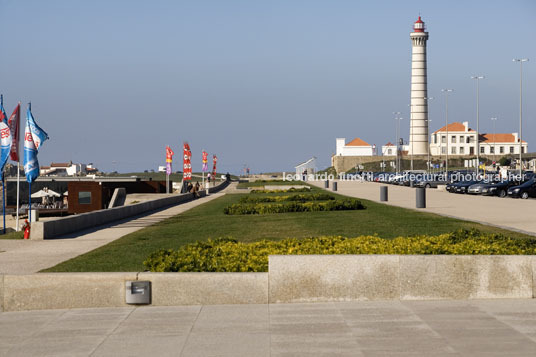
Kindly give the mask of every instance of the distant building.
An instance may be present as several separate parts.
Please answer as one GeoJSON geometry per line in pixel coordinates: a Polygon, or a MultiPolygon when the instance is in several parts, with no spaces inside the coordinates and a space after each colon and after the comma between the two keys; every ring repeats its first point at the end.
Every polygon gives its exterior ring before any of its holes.
{"type": "Polygon", "coordinates": [[[166,172],[166,166],[158,166],[158,172],[166,172]]]}
{"type": "MultiPolygon", "coordinates": [[[[448,147],[448,155],[469,156],[475,156],[477,148],[476,137],[477,139],[477,132],[469,127],[467,122],[460,123],[455,122],[449,124],[434,132],[431,137],[430,150],[431,154],[436,156],[445,155],[448,147]]],[[[519,140],[518,133],[498,133],[496,134],[480,134],[479,139],[480,155],[500,155],[519,154],[519,140]]],[[[528,147],[528,143],[523,140],[522,147],[522,153],[527,153],[528,147]]]]}
{"type": "Polygon", "coordinates": [[[386,143],[388,144],[382,146],[382,156],[396,156],[396,146],[390,142],[386,143]]]}
{"type": "Polygon", "coordinates": [[[336,156],[375,156],[375,146],[369,144],[360,138],[356,138],[346,144],[345,141],[347,140],[344,138],[336,138],[336,156]]]}
{"type": "Polygon", "coordinates": [[[433,133],[431,137],[430,150],[431,155],[441,156],[442,155],[446,155],[448,146],[448,155],[476,155],[476,138],[477,134],[476,131],[468,127],[468,122],[458,123],[460,122],[455,122],[443,127],[433,133]],[[448,136],[448,143],[447,140],[447,134],[448,136]]]}
{"type": "MultiPolygon", "coordinates": [[[[498,155],[519,154],[519,142],[518,133],[504,134],[499,133],[497,134],[482,134],[480,137],[480,154],[489,155],[498,155]]],[[[522,153],[527,153],[528,145],[527,141],[522,141],[522,153]]]]}
{"type": "Polygon", "coordinates": [[[304,175],[315,174],[317,170],[316,165],[316,157],[312,157],[312,158],[302,163],[301,163],[295,167],[297,177],[301,177],[304,175]]]}
{"type": "Polygon", "coordinates": [[[66,163],[53,163],[49,166],[40,166],[40,175],[45,176],[83,176],[89,174],[96,174],[98,171],[98,169],[94,167],[92,163],[88,164],[74,164],[71,162],[66,163]]]}

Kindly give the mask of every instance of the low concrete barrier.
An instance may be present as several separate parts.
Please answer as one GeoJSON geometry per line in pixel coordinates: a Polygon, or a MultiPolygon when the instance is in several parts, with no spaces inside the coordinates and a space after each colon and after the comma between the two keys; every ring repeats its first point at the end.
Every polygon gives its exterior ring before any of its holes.
{"type": "Polygon", "coordinates": [[[362,255],[289,255],[285,256],[270,256],[268,273],[42,273],[27,275],[0,275],[0,311],[13,311],[43,309],[54,309],[127,306],[125,302],[125,281],[130,280],[149,280],[152,286],[152,306],[215,304],[250,304],[372,300],[492,299],[497,298],[536,298],[536,256],[518,256],[362,255]]]}
{"type": "Polygon", "coordinates": [[[157,306],[229,304],[268,304],[268,273],[139,273],[138,280],[151,280],[152,290],[152,304],[157,306]]]}
{"type": "MultiPolygon", "coordinates": [[[[190,192],[183,194],[171,194],[167,197],[144,202],[106,209],[59,218],[54,220],[41,221],[32,223],[30,239],[35,240],[40,240],[57,237],[66,234],[90,228],[142,214],[150,211],[191,201],[194,197],[190,192]]],[[[211,188],[208,191],[212,193],[218,192],[228,186],[229,182],[225,181],[216,186],[211,188]]],[[[201,198],[206,195],[206,191],[199,191],[201,198]]]]}
{"type": "Polygon", "coordinates": [[[358,300],[415,300],[460,299],[515,298],[533,298],[536,294],[536,256],[490,256],[483,255],[467,256],[445,255],[353,255],[343,256],[315,255],[297,255],[295,256],[270,256],[269,266],[270,302],[275,303],[358,300]]]}

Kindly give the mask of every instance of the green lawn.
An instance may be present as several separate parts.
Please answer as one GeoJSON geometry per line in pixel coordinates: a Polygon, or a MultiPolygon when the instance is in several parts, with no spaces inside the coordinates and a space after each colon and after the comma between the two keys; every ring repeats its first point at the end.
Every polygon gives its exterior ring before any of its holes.
{"type": "Polygon", "coordinates": [[[246,188],[250,187],[255,188],[262,187],[266,185],[270,186],[281,185],[304,185],[304,182],[300,181],[277,180],[272,180],[268,181],[262,180],[258,180],[260,181],[246,182],[240,182],[237,187],[240,188],[246,188]]]}
{"type": "MultiPolygon", "coordinates": [[[[299,238],[326,235],[340,235],[350,237],[375,234],[384,238],[391,238],[401,236],[429,234],[434,235],[453,231],[459,228],[476,228],[486,232],[495,232],[517,237],[529,237],[522,234],[469,222],[387,205],[361,200],[368,209],[353,211],[288,213],[281,214],[230,216],[223,214],[223,207],[236,202],[246,194],[228,194],[164,221],[130,234],[107,245],[46,270],[57,272],[92,271],[143,271],[144,267],[142,263],[150,253],[163,248],[176,249],[185,244],[210,238],[232,237],[240,241],[248,242],[264,239],[281,239],[291,237],[299,238]]],[[[320,191],[316,187],[312,191],[320,191]]]]}

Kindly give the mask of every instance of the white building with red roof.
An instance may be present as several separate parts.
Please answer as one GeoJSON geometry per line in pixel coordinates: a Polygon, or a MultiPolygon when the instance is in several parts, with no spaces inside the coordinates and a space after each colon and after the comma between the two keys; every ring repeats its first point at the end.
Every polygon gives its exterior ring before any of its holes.
{"type": "Polygon", "coordinates": [[[382,155],[385,156],[396,156],[396,146],[390,142],[386,143],[388,144],[382,146],[382,155]]]}
{"type": "MultiPolygon", "coordinates": [[[[430,151],[431,155],[438,156],[444,155],[448,152],[449,155],[468,156],[472,156],[476,155],[477,146],[476,142],[477,132],[469,127],[467,122],[455,122],[449,124],[432,133],[430,145],[430,151]]],[[[519,139],[517,133],[480,134],[479,139],[480,155],[498,155],[519,154],[519,139]]],[[[526,153],[528,149],[528,143],[523,140],[522,147],[522,152],[526,153]]]]}
{"type": "Polygon", "coordinates": [[[347,143],[345,138],[336,138],[336,156],[375,156],[375,145],[372,145],[357,137],[347,143]]]}

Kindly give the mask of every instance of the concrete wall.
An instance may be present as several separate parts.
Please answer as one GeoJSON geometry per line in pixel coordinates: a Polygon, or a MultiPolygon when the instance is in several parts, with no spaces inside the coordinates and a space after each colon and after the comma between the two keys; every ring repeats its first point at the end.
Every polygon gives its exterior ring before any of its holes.
{"type": "Polygon", "coordinates": [[[369,255],[290,255],[286,256],[270,256],[268,273],[40,273],[28,275],[0,275],[0,311],[125,306],[125,281],[130,280],[147,280],[152,282],[152,306],[214,304],[248,304],[372,300],[488,299],[497,298],[536,298],[536,256],[451,256],[429,255],[423,256],[369,255]]]}
{"type": "MultiPolygon", "coordinates": [[[[171,194],[167,197],[125,206],[111,208],[64,217],[53,220],[36,222],[32,223],[30,239],[39,240],[56,237],[73,232],[124,219],[158,209],[191,201],[193,197],[191,193],[184,194],[171,194]]],[[[217,186],[209,188],[209,192],[214,193],[220,191],[228,185],[228,182],[223,182],[217,186]]],[[[201,197],[205,196],[205,191],[199,191],[201,197]]]]}

